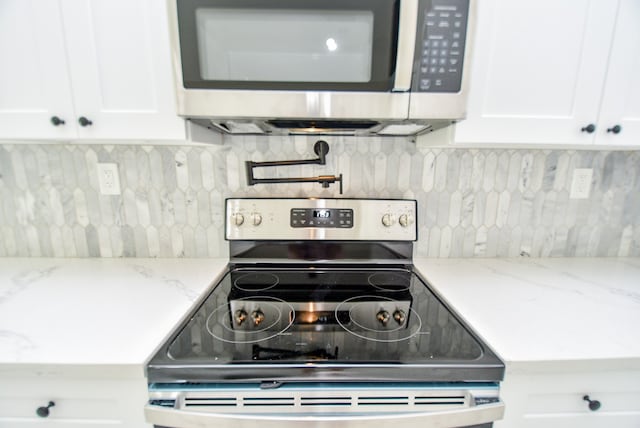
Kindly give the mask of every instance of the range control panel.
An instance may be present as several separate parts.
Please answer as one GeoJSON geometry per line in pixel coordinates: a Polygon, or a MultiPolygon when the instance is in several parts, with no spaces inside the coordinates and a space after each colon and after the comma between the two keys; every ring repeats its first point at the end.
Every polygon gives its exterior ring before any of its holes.
{"type": "Polygon", "coordinates": [[[418,36],[415,51],[415,59],[412,88],[416,92],[443,92],[454,93],[460,91],[469,9],[469,0],[424,0],[419,2],[418,36]]]}
{"type": "Polygon", "coordinates": [[[353,209],[312,208],[295,208],[291,210],[290,226],[295,228],[299,227],[348,228],[353,227],[353,209]]]}
{"type": "Polygon", "coordinates": [[[226,231],[225,235],[227,240],[373,240],[396,241],[415,241],[417,237],[417,209],[415,200],[356,199],[277,198],[235,198],[226,200],[226,231]]]}

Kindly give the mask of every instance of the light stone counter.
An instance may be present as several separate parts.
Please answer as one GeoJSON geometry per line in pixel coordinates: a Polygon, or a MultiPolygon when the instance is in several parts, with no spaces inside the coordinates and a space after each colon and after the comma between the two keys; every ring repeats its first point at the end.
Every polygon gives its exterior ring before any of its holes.
{"type": "Polygon", "coordinates": [[[0,372],[29,371],[34,366],[58,373],[64,367],[108,375],[124,371],[141,376],[146,361],[180,320],[223,271],[228,262],[223,259],[93,259],[0,258],[0,372]]]}
{"type": "Polygon", "coordinates": [[[507,372],[524,369],[549,371],[601,367],[605,369],[640,369],[640,258],[558,258],[546,259],[521,258],[517,259],[419,259],[414,262],[421,273],[507,364],[507,372]]]}

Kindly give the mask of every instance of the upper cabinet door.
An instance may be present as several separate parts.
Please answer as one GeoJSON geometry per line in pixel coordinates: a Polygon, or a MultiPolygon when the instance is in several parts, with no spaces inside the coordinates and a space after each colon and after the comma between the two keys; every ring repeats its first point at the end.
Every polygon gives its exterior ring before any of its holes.
{"type": "Polygon", "coordinates": [[[174,92],[169,49],[166,2],[157,0],[61,0],[62,9],[76,116],[75,121],[85,119],[79,128],[79,139],[185,139],[184,121],[176,115],[174,92]]]}
{"type": "Polygon", "coordinates": [[[598,140],[605,144],[616,145],[640,145],[640,2],[636,0],[621,0],[613,44],[611,52],[605,89],[602,102],[598,140]]]}
{"type": "Polygon", "coordinates": [[[76,133],[67,67],[61,16],[57,1],[44,0],[1,0],[0,5],[0,83],[0,138],[9,139],[35,138],[40,139],[62,139],[73,138],[76,133]]]}
{"type": "Polygon", "coordinates": [[[616,19],[617,0],[484,0],[479,7],[477,31],[475,41],[467,119],[456,125],[456,142],[469,143],[592,144],[599,130],[598,119],[600,102],[607,69],[608,57],[616,19]],[[595,132],[590,132],[590,124],[594,124],[595,132]]]}

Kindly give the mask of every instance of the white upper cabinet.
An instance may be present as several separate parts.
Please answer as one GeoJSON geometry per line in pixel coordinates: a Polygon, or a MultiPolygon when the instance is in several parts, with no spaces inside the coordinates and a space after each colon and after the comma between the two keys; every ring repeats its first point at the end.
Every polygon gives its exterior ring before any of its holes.
{"type": "Polygon", "coordinates": [[[599,119],[598,141],[606,144],[625,145],[640,145],[640,0],[621,0],[619,7],[614,39],[609,60],[609,66],[599,119]]]}
{"type": "Polygon", "coordinates": [[[41,138],[62,139],[75,137],[74,116],[70,85],[67,70],[61,12],[57,2],[53,1],[21,0],[1,0],[0,5],[0,57],[2,61],[0,68],[0,138],[41,138]]]}
{"type": "Polygon", "coordinates": [[[638,126],[640,114],[640,84],[634,76],[640,75],[640,4],[635,0],[567,0],[559,2],[551,0],[528,1],[520,0],[484,0],[480,4],[472,67],[471,87],[467,119],[456,125],[455,141],[459,143],[506,143],[582,145],[605,144],[640,144],[640,133],[632,128],[638,126]],[[623,129],[621,133],[606,132],[617,124],[623,129]]]}
{"type": "Polygon", "coordinates": [[[0,70],[0,139],[90,139],[179,140],[185,138],[184,121],[176,115],[170,60],[165,2],[150,0],[1,0],[0,5],[0,53],[4,63],[0,70]],[[52,121],[53,116],[65,122],[56,126],[52,121]]]}

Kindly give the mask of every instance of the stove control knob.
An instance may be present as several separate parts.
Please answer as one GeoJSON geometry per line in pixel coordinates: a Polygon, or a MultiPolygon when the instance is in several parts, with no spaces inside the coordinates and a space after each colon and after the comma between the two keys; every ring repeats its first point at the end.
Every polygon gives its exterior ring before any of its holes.
{"type": "Polygon", "coordinates": [[[382,216],[382,223],[385,227],[389,227],[393,225],[395,223],[395,219],[393,215],[389,213],[387,213],[382,216]]]}
{"type": "Polygon", "coordinates": [[[404,311],[398,309],[393,313],[393,317],[396,322],[400,325],[403,325],[405,321],[406,317],[404,311]]]}
{"type": "Polygon", "coordinates": [[[262,222],[263,219],[261,214],[259,213],[253,213],[252,216],[252,222],[254,226],[259,226],[262,222]]]}
{"type": "Polygon", "coordinates": [[[251,317],[253,321],[254,326],[258,326],[264,321],[265,317],[264,313],[260,310],[258,309],[254,311],[253,311],[251,315],[251,317]]]}
{"type": "Polygon", "coordinates": [[[240,213],[235,213],[233,214],[232,215],[232,223],[237,226],[239,226],[243,224],[244,222],[244,216],[240,213]]]}
{"type": "Polygon", "coordinates": [[[247,313],[245,310],[241,309],[235,312],[235,320],[237,325],[239,326],[243,324],[246,319],[248,314],[247,313]]]}
{"type": "Polygon", "coordinates": [[[412,215],[410,214],[401,214],[399,218],[399,222],[402,227],[407,227],[413,224],[414,220],[412,215]]]}
{"type": "Polygon", "coordinates": [[[385,310],[382,310],[377,313],[376,318],[378,321],[382,326],[386,326],[391,318],[389,313],[385,310]]]}

